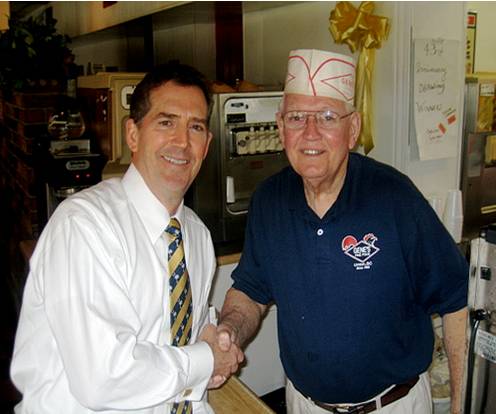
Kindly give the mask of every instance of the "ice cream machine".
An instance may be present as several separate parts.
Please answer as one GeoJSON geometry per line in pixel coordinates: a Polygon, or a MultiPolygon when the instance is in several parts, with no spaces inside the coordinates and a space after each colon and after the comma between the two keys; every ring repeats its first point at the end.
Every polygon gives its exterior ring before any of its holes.
{"type": "Polygon", "coordinates": [[[242,93],[230,93],[214,94],[210,129],[214,136],[206,159],[195,181],[186,197],[186,204],[190,205],[210,229],[214,242],[220,243],[234,241],[243,239],[247,213],[251,196],[257,186],[261,181],[285,167],[288,162],[280,142],[276,120],[276,116],[282,96],[282,92],[246,92],[242,93]]]}

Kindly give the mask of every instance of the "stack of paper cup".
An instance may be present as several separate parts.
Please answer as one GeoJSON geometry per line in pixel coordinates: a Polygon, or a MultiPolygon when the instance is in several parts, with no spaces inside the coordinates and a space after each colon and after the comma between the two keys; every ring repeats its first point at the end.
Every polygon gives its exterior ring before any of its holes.
{"type": "Polygon", "coordinates": [[[460,190],[450,190],[447,195],[444,211],[443,218],[443,222],[445,226],[450,233],[453,238],[457,243],[461,242],[463,223],[463,219],[462,194],[460,190]]]}
{"type": "Polygon", "coordinates": [[[432,195],[428,197],[428,201],[431,206],[438,216],[440,220],[442,220],[443,212],[442,198],[440,196],[436,195],[432,195]]]}

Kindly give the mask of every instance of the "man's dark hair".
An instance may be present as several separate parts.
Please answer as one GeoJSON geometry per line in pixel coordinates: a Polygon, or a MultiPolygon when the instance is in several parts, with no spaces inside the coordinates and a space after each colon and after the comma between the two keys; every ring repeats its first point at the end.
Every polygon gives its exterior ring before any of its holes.
{"type": "Polygon", "coordinates": [[[211,107],[211,97],[206,79],[202,73],[190,66],[176,62],[170,62],[155,67],[142,79],[136,87],[131,97],[130,104],[130,116],[137,125],[146,115],[150,108],[150,92],[169,81],[173,81],[178,84],[184,86],[196,86],[201,90],[205,98],[208,108],[208,118],[210,117],[211,107]]]}

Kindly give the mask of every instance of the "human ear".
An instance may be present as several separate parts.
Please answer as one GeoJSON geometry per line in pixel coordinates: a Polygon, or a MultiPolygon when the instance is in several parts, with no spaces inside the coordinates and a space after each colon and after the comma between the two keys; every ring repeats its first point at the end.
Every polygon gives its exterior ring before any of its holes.
{"type": "Polygon", "coordinates": [[[350,150],[354,148],[356,144],[361,131],[361,114],[358,112],[353,112],[350,117],[349,130],[349,141],[348,145],[350,150]]]}
{"type": "Polygon", "coordinates": [[[137,152],[138,148],[139,136],[139,131],[138,127],[132,118],[128,118],[126,121],[125,125],[126,129],[126,141],[129,148],[132,153],[133,153],[137,152]]]}

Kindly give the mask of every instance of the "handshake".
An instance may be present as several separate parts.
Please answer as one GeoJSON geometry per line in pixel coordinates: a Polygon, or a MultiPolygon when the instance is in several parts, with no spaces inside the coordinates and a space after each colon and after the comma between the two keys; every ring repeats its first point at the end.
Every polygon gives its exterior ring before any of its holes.
{"type": "Polygon", "coordinates": [[[208,385],[209,389],[220,387],[230,376],[238,370],[239,365],[244,359],[244,354],[240,348],[238,338],[235,330],[225,324],[221,324],[217,327],[209,323],[200,333],[199,340],[207,342],[212,350],[214,358],[214,368],[213,373],[208,385]]]}

